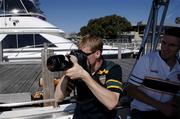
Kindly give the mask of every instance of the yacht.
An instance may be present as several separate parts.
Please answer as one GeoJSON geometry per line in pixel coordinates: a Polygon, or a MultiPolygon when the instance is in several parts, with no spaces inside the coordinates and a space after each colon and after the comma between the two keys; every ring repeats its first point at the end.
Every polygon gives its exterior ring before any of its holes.
{"type": "Polygon", "coordinates": [[[45,45],[42,44],[47,43],[48,47],[60,52],[62,54],[67,54],[70,50],[77,49],[76,45],[72,42],[69,40],[64,38],[64,36],[65,32],[48,22],[43,14],[43,13],[38,6],[38,1],[30,0],[0,0],[0,38],[1,44],[3,51],[3,59],[7,61],[21,59],[37,59],[41,57],[41,51],[44,46],[45,45]]]}
{"type": "MultiPolygon", "coordinates": [[[[44,43],[46,43],[49,49],[53,49],[55,54],[63,54],[63,55],[68,53],[72,50],[77,49],[77,47],[75,43],[65,38],[65,32],[47,21],[41,10],[40,11],[38,0],[0,0],[0,38],[2,51],[3,60],[11,62],[9,61],[34,60],[40,60],[41,58],[41,51],[44,47],[44,43]]],[[[104,48],[103,54],[106,55],[117,55],[118,53],[118,47],[116,47],[105,45],[104,48]]]]}

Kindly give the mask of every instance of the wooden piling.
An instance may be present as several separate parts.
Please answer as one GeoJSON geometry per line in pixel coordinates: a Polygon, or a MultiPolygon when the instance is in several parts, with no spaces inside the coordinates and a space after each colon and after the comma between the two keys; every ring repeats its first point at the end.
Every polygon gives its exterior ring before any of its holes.
{"type": "Polygon", "coordinates": [[[121,43],[118,43],[118,59],[119,59],[123,58],[121,56],[121,43]]]}
{"type": "MultiPolygon", "coordinates": [[[[47,48],[47,44],[44,44],[44,49],[42,51],[42,72],[43,86],[43,90],[44,94],[43,95],[43,99],[54,99],[54,77],[53,72],[50,72],[47,68],[47,59],[55,53],[52,52],[54,51],[47,48]]],[[[48,102],[44,103],[44,106],[55,106],[55,103],[51,102],[48,102]]]]}

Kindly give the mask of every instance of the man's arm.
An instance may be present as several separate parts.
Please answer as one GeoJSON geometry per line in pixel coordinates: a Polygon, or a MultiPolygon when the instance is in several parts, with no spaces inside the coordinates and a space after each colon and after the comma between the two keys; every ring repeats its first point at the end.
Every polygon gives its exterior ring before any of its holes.
{"type": "Polygon", "coordinates": [[[67,91],[68,82],[68,78],[67,77],[66,78],[64,74],[61,78],[62,79],[58,79],[60,80],[57,86],[56,85],[56,89],[55,92],[54,97],[56,101],[56,102],[60,102],[64,100],[64,98],[70,94],[71,93],[67,91]]]}
{"type": "Polygon", "coordinates": [[[152,106],[156,108],[158,108],[160,104],[160,102],[150,97],[140,90],[139,91],[138,86],[132,85],[134,84],[129,83],[127,89],[128,94],[134,98],[143,102],[152,106]]]}
{"type": "Polygon", "coordinates": [[[88,72],[81,67],[78,63],[74,62],[74,63],[73,67],[67,70],[65,74],[66,74],[66,76],[70,77],[71,80],[75,80],[80,78],[81,79],[85,82],[88,87],[98,100],[103,104],[110,110],[114,109],[117,106],[119,99],[120,94],[115,92],[113,92],[103,87],[94,80],[88,72]]]}
{"type": "Polygon", "coordinates": [[[103,87],[99,84],[93,79],[92,78],[89,74],[88,74],[84,76],[83,80],[87,85],[88,87],[91,91],[102,104],[103,104],[110,110],[114,109],[117,105],[119,101],[120,93],[117,93],[109,90],[103,87]]]}
{"type": "Polygon", "coordinates": [[[163,113],[168,116],[172,115],[173,111],[174,111],[174,107],[172,106],[171,102],[163,103],[150,97],[144,93],[140,90],[139,90],[137,86],[134,85],[129,83],[128,88],[127,86],[127,91],[129,95],[130,95],[134,98],[141,101],[154,107],[159,110],[163,113]]]}

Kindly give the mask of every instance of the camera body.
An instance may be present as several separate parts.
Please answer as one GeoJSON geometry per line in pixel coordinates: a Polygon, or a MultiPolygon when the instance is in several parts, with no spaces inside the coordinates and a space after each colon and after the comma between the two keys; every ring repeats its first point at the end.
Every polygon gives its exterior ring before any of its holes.
{"type": "Polygon", "coordinates": [[[63,71],[68,69],[72,67],[73,65],[72,61],[70,59],[70,55],[71,55],[75,56],[78,60],[78,64],[82,66],[85,70],[89,72],[90,70],[88,63],[86,54],[80,50],[72,50],[69,55],[66,56],[62,55],[56,55],[50,56],[47,60],[47,68],[52,72],[63,71]]]}

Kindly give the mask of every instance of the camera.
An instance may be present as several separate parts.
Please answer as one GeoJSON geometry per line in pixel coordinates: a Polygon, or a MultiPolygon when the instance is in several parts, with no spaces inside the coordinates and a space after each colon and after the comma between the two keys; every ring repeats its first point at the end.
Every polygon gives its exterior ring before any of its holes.
{"type": "Polygon", "coordinates": [[[66,70],[72,67],[73,65],[72,61],[70,59],[70,55],[71,55],[75,56],[78,60],[78,64],[82,66],[85,70],[89,72],[90,70],[88,63],[86,54],[80,50],[72,50],[69,55],[66,56],[62,55],[56,55],[50,56],[47,60],[47,66],[48,70],[52,71],[50,72],[62,71],[66,70]]]}

